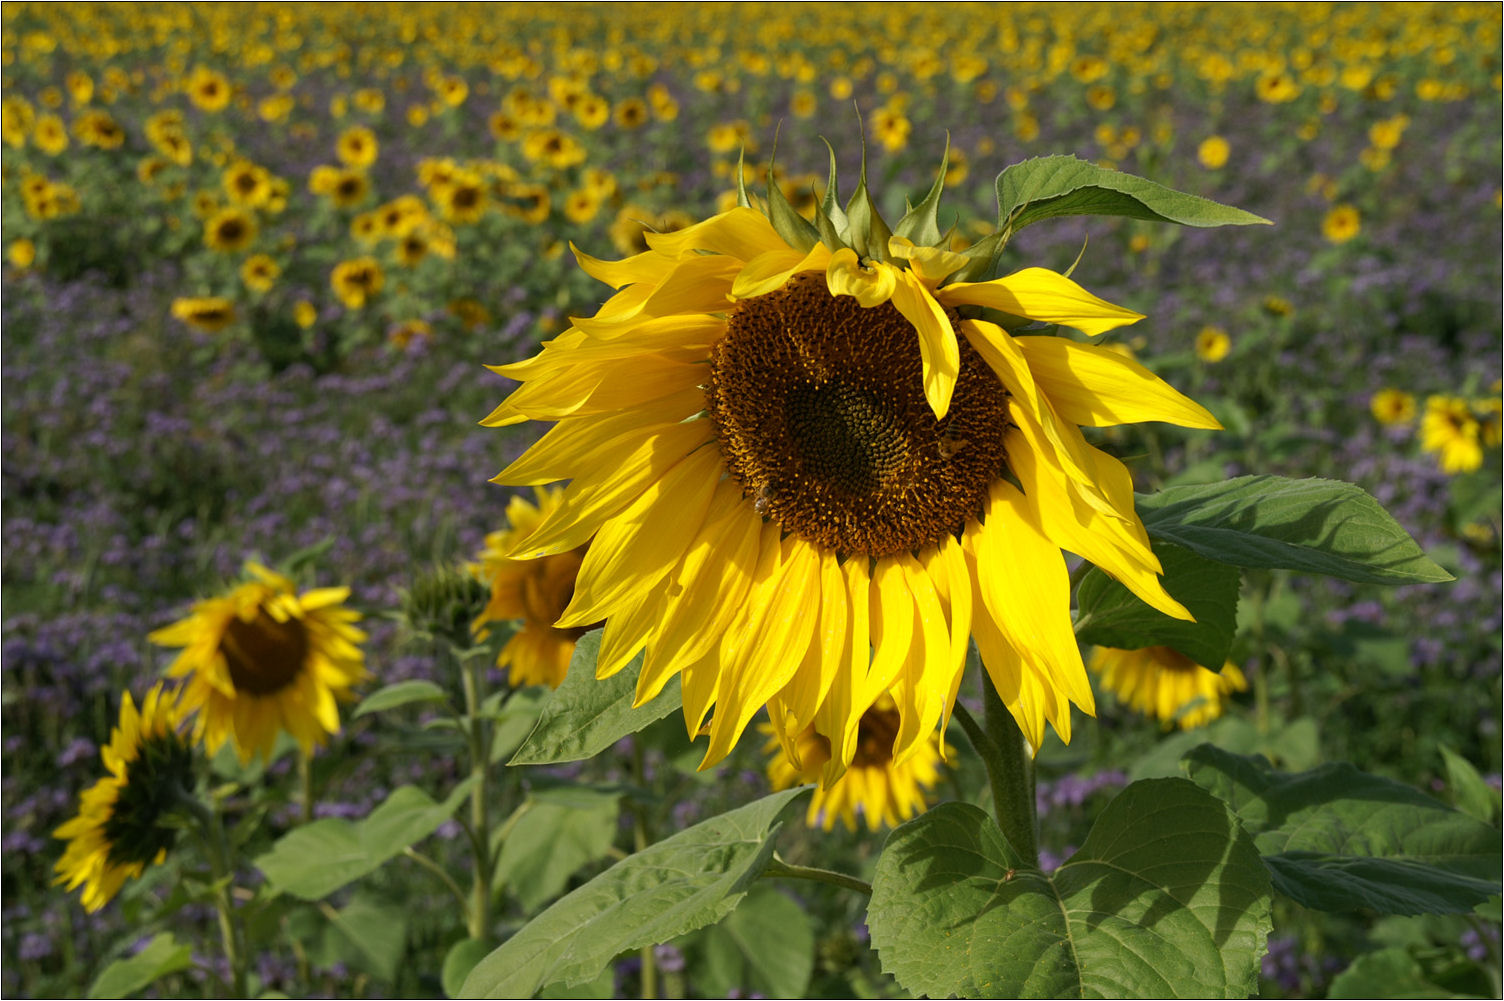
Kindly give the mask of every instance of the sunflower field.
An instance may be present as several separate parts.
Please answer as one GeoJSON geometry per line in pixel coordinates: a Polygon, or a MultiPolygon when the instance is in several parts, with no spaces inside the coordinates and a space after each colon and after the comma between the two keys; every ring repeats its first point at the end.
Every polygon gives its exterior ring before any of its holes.
{"type": "Polygon", "coordinates": [[[13,997],[1500,997],[1502,246],[1500,4],[13,4],[0,10],[3,391],[0,992],[13,997]]]}

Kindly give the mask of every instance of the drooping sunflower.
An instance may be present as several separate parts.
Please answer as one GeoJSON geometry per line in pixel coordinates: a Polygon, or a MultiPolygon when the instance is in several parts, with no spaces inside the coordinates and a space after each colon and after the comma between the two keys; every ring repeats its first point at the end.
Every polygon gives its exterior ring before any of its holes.
{"type": "MultiPolygon", "coordinates": [[[[856,831],[859,814],[873,832],[884,826],[893,827],[927,810],[925,792],[940,779],[942,759],[936,734],[931,734],[905,762],[895,761],[892,748],[901,723],[898,711],[891,697],[884,696],[860,717],[856,754],[840,778],[815,790],[805,818],[808,826],[830,831],[839,819],[849,830],[856,831]]],[[[770,723],[760,727],[769,737],[763,751],[771,757],[766,771],[775,791],[801,784],[819,782],[825,765],[832,753],[830,740],[809,726],[792,740],[794,755],[788,751],[770,723]]]]}
{"type": "Polygon", "coordinates": [[[195,733],[213,755],[228,739],[244,763],[257,753],[269,757],[279,731],[286,730],[308,754],[340,729],[337,702],[351,697],[351,689],[366,676],[360,644],[365,636],[355,625],[360,614],[344,606],[350,589],[343,587],[313,589],[298,595],[292,580],[256,563],[246,563],[247,578],[225,594],[196,603],[188,617],[149,634],[151,642],[181,649],[166,676],[184,679],[183,706],[198,713],[195,733]]]}
{"type": "Polygon", "coordinates": [[[97,911],[116,895],[126,879],[139,877],[148,864],[160,864],[175,841],[178,827],[162,823],[174,810],[179,796],[189,791],[193,783],[191,746],[183,730],[187,712],[176,689],[167,691],[160,682],[147,693],[138,710],[129,692],[124,693],[118,722],[100,756],[109,773],[80,794],[78,815],[56,829],[53,836],[68,842],[55,868],[55,885],[65,885],[68,892],[83,885],[82,903],[89,912],[97,911]]]}
{"type": "Polygon", "coordinates": [[[833,742],[827,785],[855,758],[862,714],[889,692],[901,717],[893,756],[906,761],[950,715],[972,635],[992,682],[1033,747],[1041,745],[1046,720],[1068,741],[1072,702],[1090,714],[1094,701],[1072,628],[1064,548],[1098,564],[1156,609],[1185,620],[1190,614],[1163,589],[1123,464],[1088,444],[1078,428],[1154,420],[1201,428],[1219,427],[1210,414],[1128,357],[1059,335],[1014,336],[1000,322],[1062,324],[1091,336],[1140,319],[1140,314],[1103,301],[1063,275],[1037,267],[981,282],[1004,238],[1000,232],[961,255],[947,251],[935,220],[941,183],[890,232],[862,185],[844,213],[837,206],[833,176],[816,226],[801,222],[771,182],[769,215],[745,203],[676,233],[645,233],[648,251],[612,264],[575,251],[584,270],[621,291],[525,361],[494,370],[524,384],[482,423],[559,422],[495,480],[522,486],[571,479],[561,504],[509,552],[514,558],[539,559],[590,545],[559,629],[606,622],[597,674],[609,677],[646,648],[636,698],[646,702],[679,673],[688,730],[698,733],[714,705],[705,768],[723,759],[764,704],[788,739],[812,725],[833,742]]]}
{"type": "Polygon", "coordinates": [[[1209,670],[1173,648],[1157,646],[1133,650],[1097,647],[1090,660],[1091,670],[1100,675],[1104,686],[1132,709],[1160,720],[1166,729],[1174,725],[1186,730],[1206,725],[1222,715],[1226,699],[1233,693],[1247,690],[1247,682],[1240,669],[1228,661],[1219,671],[1209,670]]]}
{"type": "Polygon", "coordinates": [[[564,498],[562,489],[537,489],[536,506],[521,496],[513,496],[507,510],[508,528],[487,535],[485,547],[472,571],[491,587],[490,599],[472,628],[483,639],[491,622],[521,620],[522,625],[498,654],[497,666],[508,669],[512,686],[545,685],[555,689],[565,678],[577,639],[587,630],[583,628],[558,629],[553,625],[571,602],[576,577],[584,557],[584,545],[537,560],[514,559],[509,555],[519,541],[535,530],[542,520],[555,514],[564,498]]]}

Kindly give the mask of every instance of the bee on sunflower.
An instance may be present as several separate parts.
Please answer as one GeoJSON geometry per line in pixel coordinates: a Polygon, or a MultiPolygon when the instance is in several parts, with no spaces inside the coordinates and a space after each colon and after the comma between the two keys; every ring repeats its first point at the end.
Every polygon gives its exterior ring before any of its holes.
{"type": "Polygon", "coordinates": [[[637,686],[639,705],[679,674],[688,731],[710,733],[703,768],[721,761],[765,704],[791,757],[795,736],[812,727],[831,742],[822,780],[830,786],[857,757],[863,715],[886,695],[899,713],[892,755],[904,760],[949,721],[973,636],[992,684],[1032,748],[1041,746],[1046,722],[1068,741],[1071,704],[1093,714],[1094,699],[1073,631],[1064,548],[1097,564],[1151,606],[1174,618],[1192,617],[1163,587],[1123,463],[1087,443],[1079,427],[1155,421],[1214,430],[1213,416],[1130,358],[1065,336],[1013,333],[1026,324],[1058,324],[1092,337],[1143,318],[1138,312],[1104,301],[1061,274],[1034,266],[991,279],[1007,229],[958,254],[949,250],[936,222],[945,163],[930,193],[890,230],[862,182],[845,210],[837,202],[834,170],[812,224],[798,216],[770,177],[766,207],[754,207],[741,182],[736,207],[674,233],[644,233],[648,250],[614,263],[575,251],[583,270],[619,290],[592,317],[580,317],[533,358],[493,370],[523,384],[482,422],[489,427],[553,420],[557,425],[495,480],[519,486],[571,479],[560,504],[507,552],[514,559],[548,558],[589,544],[558,629],[605,622],[597,675],[612,676],[645,649],[637,686]]]}
{"type": "Polygon", "coordinates": [[[291,579],[253,562],[246,564],[246,579],[220,596],[197,602],[188,616],[149,635],[151,643],[182,649],[166,673],[169,678],[183,678],[183,706],[198,713],[194,731],[211,755],[229,741],[244,764],[258,753],[269,758],[279,732],[286,730],[307,755],[340,730],[338,701],[350,699],[353,687],[366,677],[357,612],[345,607],[349,588],[319,588],[298,594],[291,579]]]}
{"type": "Polygon", "coordinates": [[[184,731],[188,712],[178,689],[168,690],[159,682],[146,695],[138,709],[129,692],[124,693],[118,723],[100,754],[108,774],[80,794],[78,815],[56,829],[53,836],[68,843],[56,865],[54,885],[64,885],[68,892],[83,886],[81,901],[88,912],[98,911],[117,894],[127,879],[140,877],[146,866],[161,864],[175,843],[179,826],[169,821],[193,786],[191,745],[184,731]]]}

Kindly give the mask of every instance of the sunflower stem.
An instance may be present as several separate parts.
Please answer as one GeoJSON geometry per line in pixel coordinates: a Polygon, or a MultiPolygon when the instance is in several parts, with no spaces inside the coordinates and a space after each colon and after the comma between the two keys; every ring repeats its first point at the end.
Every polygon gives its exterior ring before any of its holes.
{"type": "Polygon", "coordinates": [[[479,711],[484,698],[484,677],[487,661],[477,658],[454,658],[447,642],[439,641],[440,655],[459,661],[466,706],[466,733],[471,767],[470,824],[474,857],[474,876],[468,917],[469,935],[473,939],[489,943],[490,926],[492,867],[488,802],[489,754],[488,728],[479,711]]]}
{"type": "Polygon", "coordinates": [[[802,879],[826,884],[852,890],[870,896],[872,892],[872,885],[854,877],[832,870],[789,864],[775,853],[762,873],[762,878],[785,878],[802,879]]]}
{"type": "Polygon", "coordinates": [[[198,823],[210,868],[214,899],[223,947],[232,972],[231,997],[246,997],[246,953],[241,947],[241,936],[231,893],[232,874],[229,863],[230,854],[220,811],[217,802],[211,809],[187,790],[179,789],[176,799],[198,823]]]}
{"type": "Polygon", "coordinates": [[[1033,755],[1013,717],[984,673],[982,678],[984,707],[983,729],[987,740],[979,750],[987,767],[994,797],[994,809],[998,825],[1017,854],[1030,866],[1038,867],[1037,812],[1033,755]]]}
{"type": "Polygon", "coordinates": [[[302,824],[308,824],[313,820],[315,799],[314,795],[312,765],[312,753],[311,749],[300,748],[299,757],[300,805],[300,819],[302,824]]]}
{"type": "MultiPolygon", "coordinates": [[[[657,969],[655,952],[652,945],[642,947],[640,952],[641,964],[641,994],[644,999],[652,999],[657,997],[657,969]]],[[[633,818],[634,851],[641,852],[651,843],[644,805],[635,802],[632,808],[633,818]]],[[[631,752],[631,767],[634,784],[641,788],[646,788],[647,774],[644,754],[641,741],[634,736],[630,738],[631,752]]]]}

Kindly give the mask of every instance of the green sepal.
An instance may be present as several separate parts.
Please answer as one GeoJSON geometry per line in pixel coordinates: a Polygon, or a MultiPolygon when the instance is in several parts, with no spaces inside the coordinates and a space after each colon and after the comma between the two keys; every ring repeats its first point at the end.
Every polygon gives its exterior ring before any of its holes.
{"type": "Polygon", "coordinates": [[[894,234],[907,239],[918,246],[936,246],[940,244],[941,234],[938,224],[938,209],[948,165],[949,137],[947,133],[946,144],[938,174],[930,190],[917,206],[909,206],[907,212],[894,229],[894,234]]]}
{"type": "Polygon", "coordinates": [[[842,234],[848,231],[849,221],[839,202],[836,159],[832,146],[822,136],[822,141],[826,144],[829,155],[829,168],[827,182],[822,200],[815,217],[815,223],[823,243],[833,252],[838,249],[848,247],[847,241],[842,234]]]}
{"type": "Polygon", "coordinates": [[[861,166],[858,186],[846,208],[849,221],[849,243],[859,256],[865,259],[888,260],[887,246],[891,231],[872,201],[867,187],[865,142],[863,142],[861,166]]]}
{"type": "Polygon", "coordinates": [[[745,148],[739,151],[736,177],[737,181],[737,203],[739,207],[751,207],[751,202],[745,186],[744,161],[745,148]]]}
{"type": "Polygon", "coordinates": [[[995,232],[960,252],[962,256],[971,259],[969,263],[951,275],[948,282],[974,282],[991,280],[999,276],[994,273],[1006,243],[1006,231],[995,232]]]}
{"type": "Polygon", "coordinates": [[[766,173],[767,195],[770,221],[778,235],[790,246],[801,251],[808,251],[819,242],[819,234],[813,225],[802,217],[791,205],[775,180],[773,162],[771,157],[766,173]]]}

